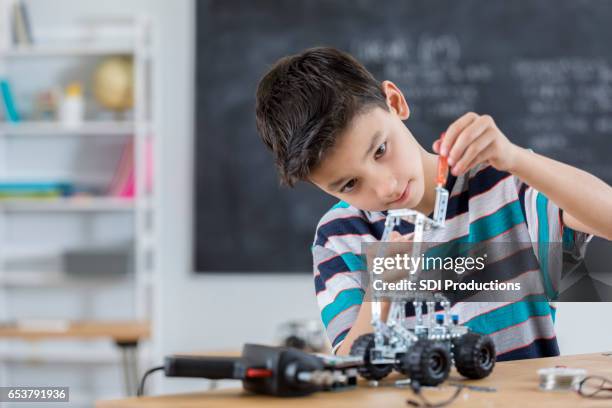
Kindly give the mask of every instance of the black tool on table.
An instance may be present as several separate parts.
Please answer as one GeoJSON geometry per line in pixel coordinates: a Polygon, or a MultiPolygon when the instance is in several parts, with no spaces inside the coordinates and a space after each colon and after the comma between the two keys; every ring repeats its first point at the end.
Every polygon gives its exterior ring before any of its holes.
{"type": "Polygon", "coordinates": [[[322,390],[339,389],[356,385],[357,379],[357,367],[362,364],[361,360],[354,357],[340,357],[309,354],[293,348],[268,346],[252,344],[245,344],[241,357],[173,355],[165,357],[164,365],[150,369],[144,375],[138,391],[139,396],[143,394],[145,378],[154,371],[163,370],[167,377],[191,377],[211,379],[236,379],[241,380],[244,388],[254,393],[286,397],[304,396],[322,390]]]}

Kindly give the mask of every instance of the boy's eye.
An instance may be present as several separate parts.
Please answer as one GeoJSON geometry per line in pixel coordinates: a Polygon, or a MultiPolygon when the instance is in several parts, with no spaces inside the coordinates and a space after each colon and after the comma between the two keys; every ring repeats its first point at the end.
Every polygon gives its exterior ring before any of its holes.
{"type": "Polygon", "coordinates": [[[356,182],[355,179],[351,179],[341,188],[340,192],[343,193],[347,193],[351,191],[355,186],[356,182]]]}
{"type": "Polygon", "coordinates": [[[377,149],[374,156],[377,159],[381,157],[385,154],[387,147],[387,142],[385,142],[381,144],[377,149]]]}

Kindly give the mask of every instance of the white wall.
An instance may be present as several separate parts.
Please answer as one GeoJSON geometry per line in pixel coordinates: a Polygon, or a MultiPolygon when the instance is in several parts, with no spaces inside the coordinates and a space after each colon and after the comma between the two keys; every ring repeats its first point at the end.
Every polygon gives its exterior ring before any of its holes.
{"type": "Polygon", "coordinates": [[[560,349],[562,354],[573,354],[597,352],[612,350],[612,325],[610,316],[612,312],[612,303],[561,303],[558,308],[556,326],[560,349]]]}

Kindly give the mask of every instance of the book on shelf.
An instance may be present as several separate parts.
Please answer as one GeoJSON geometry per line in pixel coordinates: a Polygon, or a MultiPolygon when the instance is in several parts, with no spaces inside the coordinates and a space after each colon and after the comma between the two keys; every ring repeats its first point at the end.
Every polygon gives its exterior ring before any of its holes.
{"type": "Polygon", "coordinates": [[[26,199],[49,198],[57,198],[70,196],[74,194],[75,188],[73,184],[65,182],[0,182],[0,200],[7,199],[26,199]]]}
{"type": "Polygon", "coordinates": [[[20,122],[20,116],[17,110],[10,85],[6,79],[0,78],[0,96],[2,100],[2,104],[4,108],[6,120],[10,122],[20,122]]]}
{"type": "Polygon", "coordinates": [[[26,5],[23,0],[14,0],[12,7],[12,29],[13,45],[32,45],[33,41],[30,20],[29,13],[26,5]]]}

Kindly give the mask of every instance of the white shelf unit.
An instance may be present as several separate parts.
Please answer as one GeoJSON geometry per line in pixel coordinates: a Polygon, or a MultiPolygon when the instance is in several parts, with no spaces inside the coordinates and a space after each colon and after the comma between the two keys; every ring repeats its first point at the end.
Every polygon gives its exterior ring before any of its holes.
{"type": "MultiPolygon", "coordinates": [[[[0,122],[0,180],[9,181],[10,177],[6,159],[10,153],[10,144],[69,137],[82,139],[81,144],[111,136],[116,137],[133,138],[134,148],[135,193],[133,199],[106,197],[81,197],[32,200],[28,199],[0,200],[0,321],[11,321],[13,314],[7,297],[13,290],[54,290],[58,288],[68,288],[72,291],[83,290],[85,294],[98,287],[117,285],[130,288],[134,310],[134,316],[126,316],[126,320],[147,321],[154,325],[153,302],[157,255],[157,234],[155,222],[156,183],[146,184],[148,143],[152,143],[154,156],[157,152],[155,141],[157,133],[153,116],[153,82],[152,29],[150,19],[141,16],[127,19],[133,26],[133,38],[124,45],[54,45],[18,47],[0,43],[0,76],[10,73],[12,63],[44,65],[46,61],[70,57],[77,61],[85,59],[127,54],[133,58],[134,80],[134,100],[133,117],[127,121],[86,121],[78,127],[66,127],[56,122],[28,122],[12,123],[0,122]],[[106,279],[75,280],[61,274],[36,271],[20,271],[21,275],[9,272],[6,267],[6,262],[27,256],[41,248],[30,250],[26,246],[13,253],[6,250],[7,226],[12,217],[81,217],[90,229],[90,219],[101,214],[106,217],[114,215],[131,217],[133,236],[133,274],[127,278],[117,279],[113,277],[106,279]]],[[[37,361],[41,356],[20,351],[18,359],[13,358],[3,363],[3,356],[11,356],[10,343],[0,338],[0,386],[15,385],[6,383],[9,371],[8,366],[20,361],[37,361]]],[[[56,355],[47,352],[45,361],[91,364],[92,358],[90,353],[63,350],[56,355]]],[[[151,338],[140,350],[139,357],[140,367],[149,366],[155,338],[151,338]]],[[[0,0],[0,19],[8,14],[6,10],[10,2],[0,0]]],[[[5,27],[0,27],[0,36],[7,34],[5,27]]],[[[51,242],[50,250],[58,250],[51,242]]],[[[153,161],[156,166],[158,161],[153,157],[153,161]]],[[[46,174],[40,174],[42,180],[46,174]]]]}

